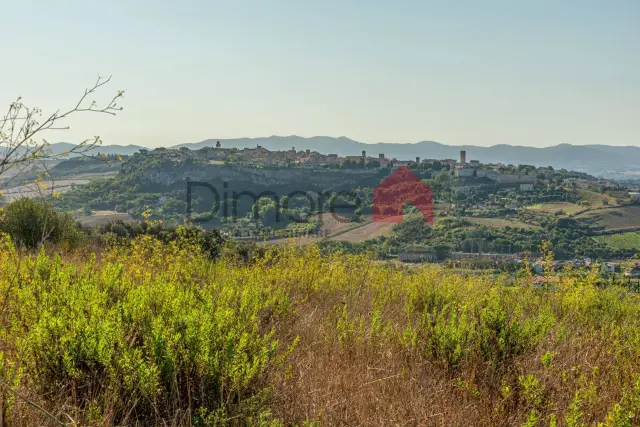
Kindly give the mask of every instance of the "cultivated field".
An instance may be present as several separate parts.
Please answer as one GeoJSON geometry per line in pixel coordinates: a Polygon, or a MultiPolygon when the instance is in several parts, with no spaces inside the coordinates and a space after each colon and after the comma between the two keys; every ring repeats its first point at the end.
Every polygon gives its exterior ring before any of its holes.
{"type": "Polygon", "coordinates": [[[466,217],[463,219],[475,224],[495,228],[502,229],[508,226],[512,228],[535,229],[540,227],[525,223],[521,221],[502,218],[488,218],[470,217],[466,217]]]}
{"type": "Polygon", "coordinates": [[[361,225],[356,225],[355,227],[348,230],[329,237],[329,240],[338,240],[356,243],[360,243],[384,235],[389,234],[396,223],[386,222],[378,222],[368,221],[361,225]]]}
{"type": "Polygon", "coordinates": [[[554,214],[559,211],[562,211],[566,215],[572,215],[576,213],[585,209],[586,208],[577,204],[565,202],[554,202],[552,203],[543,203],[534,205],[527,207],[528,209],[541,212],[554,214]]]}
{"type": "Polygon", "coordinates": [[[623,207],[607,209],[602,209],[594,211],[589,211],[579,215],[576,218],[580,219],[596,227],[606,230],[610,230],[633,229],[640,228],[640,206],[626,206],[628,207],[623,207]]]}
{"type": "Polygon", "coordinates": [[[107,177],[118,175],[119,171],[109,171],[105,172],[91,172],[75,174],[67,178],[77,180],[92,180],[104,178],[109,178],[107,177]]]}
{"type": "Polygon", "coordinates": [[[9,202],[22,197],[31,198],[45,196],[51,196],[54,191],[61,193],[68,191],[71,189],[72,184],[81,185],[89,183],[89,180],[83,179],[69,179],[67,180],[58,180],[54,182],[48,181],[43,181],[39,183],[31,183],[3,190],[4,201],[9,202]]]}
{"type": "MultiPolygon", "coordinates": [[[[351,222],[348,218],[338,215],[334,215],[327,213],[312,216],[311,220],[322,223],[317,233],[310,236],[291,237],[271,240],[267,241],[268,244],[278,244],[276,245],[291,243],[299,246],[318,241],[324,238],[329,238],[335,236],[335,240],[347,240],[339,238],[344,233],[349,239],[348,230],[363,226],[363,224],[351,222]]],[[[366,218],[365,223],[371,222],[372,218],[366,218]]]]}
{"type": "Polygon", "coordinates": [[[363,222],[359,223],[350,222],[347,218],[324,213],[324,214],[315,216],[313,219],[324,222],[316,235],[291,238],[286,238],[271,240],[266,243],[272,244],[279,244],[292,243],[296,245],[303,245],[309,243],[316,242],[322,239],[345,241],[355,243],[359,243],[390,233],[392,228],[397,223],[382,223],[374,222],[371,216],[365,217],[363,222]]]}
{"type": "Polygon", "coordinates": [[[128,222],[135,220],[127,213],[119,213],[115,211],[93,211],[92,215],[86,216],[77,217],[76,220],[85,226],[95,227],[101,225],[108,223],[108,222],[120,220],[128,222]]]}
{"type": "Polygon", "coordinates": [[[610,247],[616,249],[640,249],[640,232],[626,232],[624,233],[615,234],[609,235],[605,235],[594,237],[598,241],[604,243],[610,247]]]}

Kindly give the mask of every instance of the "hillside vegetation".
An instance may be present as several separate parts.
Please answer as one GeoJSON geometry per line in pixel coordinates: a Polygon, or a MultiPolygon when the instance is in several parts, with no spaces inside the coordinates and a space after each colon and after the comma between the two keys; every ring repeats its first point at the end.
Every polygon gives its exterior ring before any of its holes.
{"type": "Polygon", "coordinates": [[[533,225],[525,223],[521,221],[514,220],[503,218],[493,218],[471,217],[466,218],[466,220],[473,224],[476,224],[488,227],[502,229],[506,227],[528,229],[535,229],[539,227],[533,225]]]}
{"type": "Polygon", "coordinates": [[[77,253],[21,252],[5,235],[0,244],[0,377],[3,387],[0,397],[2,422],[12,425],[159,425],[572,425],[631,425],[640,409],[640,301],[637,295],[619,286],[595,287],[597,274],[548,276],[546,289],[534,289],[525,275],[514,284],[499,276],[466,276],[435,267],[403,270],[356,255],[322,256],[316,246],[275,248],[258,257],[243,260],[227,249],[213,262],[188,235],[178,231],[179,238],[165,244],[147,235],[97,252],[84,249],[77,253]]]}

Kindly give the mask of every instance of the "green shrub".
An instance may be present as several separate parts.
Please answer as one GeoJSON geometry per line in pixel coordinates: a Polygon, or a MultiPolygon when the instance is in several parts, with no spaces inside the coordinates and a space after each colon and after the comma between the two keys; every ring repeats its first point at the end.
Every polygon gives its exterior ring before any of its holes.
{"type": "Polygon", "coordinates": [[[186,242],[199,246],[210,259],[216,259],[221,253],[225,240],[221,235],[218,230],[211,229],[205,230],[201,228],[184,226],[167,226],[160,222],[126,222],[119,220],[110,222],[96,228],[94,232],[96,237],[106,242],[116,243],[122,243],[140,236],[151,236],[165,243],[176,241],[182,244],[186,242]]]}
{"type": "Polygon", "coordinates": [[[2,218],[0,222],[0,231],[9,234],[16,243],[28,248],[35,248],[45,241],[56,243],[63,243],[74,247],[80,241],[81,234],[73,219],[68,213],[58,213],[50,203],[27,198],[21,198],[11,203],[4,209],[2,218]]]}

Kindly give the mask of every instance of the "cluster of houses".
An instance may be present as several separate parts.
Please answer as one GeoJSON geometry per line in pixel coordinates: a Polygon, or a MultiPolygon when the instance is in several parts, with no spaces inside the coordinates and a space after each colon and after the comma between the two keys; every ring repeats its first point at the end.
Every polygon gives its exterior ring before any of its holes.
{"type": "Polygon", "coordinates": [[[288,150],[271,151],[259,145],[254,148],[223,148],[219,141],[213,146],[203,147],[197,150],[191,150],[187,147],[183,147],[177,150],[160,147],[152,151],[141,149],[139,154],[144,155],[160,153],[178,158],[185,155],[194,156],[204,160],[219,161],[240,161],[251,165],[294,166],[308,166],[312,167],[319,166],[341,165],[347,162],[384,168],[415,164],[434,164],[439,163],[452,169],[459,163],[454,159],[446,159],[442,160],[432,159],[421,159],[417,157],[413,160],[402,160],[386,157],[384,153],[380,153],[376,156],[369,156],[364,149],[360,155],[353,155],[341,156],[337,154],[323,154],[309,149],[303,150],[296,150],[295,146],[288,150]]]}
{"type": "MultiPolygon", "coordinates": [[[[640,262],[626,269],[622,264],[615,262],[604,262],[599,265],[603,272],[608,273],[622,273],[628,277],[640,277],[640,262]]],[[[586,258],[584,259],[579,259],[568,261],[554,261],[551,267],[554,271],[559,271],[567,268],[574,269],[590,268],[594,266],[595,261],[590,258],[586,258]]],[[[532,271],[537,274],[544,274],[544,266],[542,262],[536,262],[533,266],[532,271]]]]}
{"type": "MultiPolygon", "coordinates": [[[[382,153],[375,157],[367,156],[365,150],[358,156],[340,156],[336,154],[323,154],[309,149],[303,150],[296,150],[295,146],[288,150],[271,151],[259,145],[254,148],[223,148],[219,140],[214,147],[204,147],[193,151],[184,146],[178,150],[169,150],[165,148],[158,148],[153,151],[178,157],[182,155],[193,155],[203,160],[220,161],[240,161],[251,165],[294,166],[317,166],[340,165],[347,161],[367,164],[375,162],[377,167],[386,167],[410,163],[387,158],[382,153]]],[[[149,155],[149,150],[142,149],[140,155],[149,155]]]]}
{"type": "MultiPolygon", "coordinates": [[[[406,248],[398,257],[399,261],[409,263],[436,262],[437,256],[435,250],[427,246],[413,245],[406,248]]],[[[457,252],[453,252],[448,255],[452,259],[468,259],[492,261],[509,261],[524,262],[525,254],[498,254],[496,253],[476,254],[457,252]]],[[[603,262],[600,267],[604,273],[622,273],[627,277],[631,277],[636,278],[640,277],[640,263],[636,263],[634,266],[624,269],[621,263],[609,262],[603,262]]],[[[554,261],[550,267],[555,271],[560,271],[568,268],[574,270],[594,267],[595,261],[589,258],[566,261],[554,261]]],[[[540,275],[544,274],[545,267],[543,261],[537,261],[533,263],[531,270],[534,274],[540,275]]]]}
{"type": "MultiPolygon", "coordinates": [[[[515,186],[524,191],[532,191],[537,175],[525,174],[511,174],[503,172],[506,165],[500,164],[493,164],[485,165],[476,160],[466,161],[466,151],[460,151],[460,160],[450,159],[422,159],[418,156],[413,160],[402,160],[386,157],[384,153],[380,153],[376,156],[370,156],[363,150],[360,155],[341,156],[337,154],[323,154],[309,149],[303,150],[296,150],[295,146],[288,150],[271,151],[259,145],[254,148],[223,148],[219,140],[214,147],[204,147],[194,151],[184,147],[179,150],[168,150],[164,148],[157,148],[153,152],[161,152],[166,155],[172,155],[177,157],[187,155],[210,161],[240,161],[249,165],[296,166],[303,167],[338,166],[348,162],[361,166],[384,168],[415,164],[432,165],[437,163],[453,171],[456,178],[465,183],[453,189],[457,191],[465,191],[476,186],[496,183],[506,186],[515,186]]],[[[551,174],[553,170],[540,167],[535,173],[544,173],[551,174]]],[[[150,151],[141,149],[141,154],[147,155],[150,151]]]]}
{"type": "MultiPolygon", "coordinates": [[[[402,160],[386,157],[384,153],[380,153],[376,156],[369,156],[364,149],[360,155],[353,155],[341,156],[337,154],[323,154],[309,149],[303,150],[297,150],[294,146],[290,150],[278,151],[271,151],[259,145],[254,148],[222,148],[219,141],[215,147],[204,147],[196,151],[196,156],[206,160],[238,160],[252,165],[295,166],[307,166],[311,167],[322,166],[338,166],[348,162],[355,164],[365,165],[382,168],[395,167],[414,164],[432,164],[439,163],[453,169],[457,163],[454,159],[439,160],[435,159],[421,159],[417,157],[413,160],[402,160]]],[[[188,150],[184,148],[180,150],[188,150]]]]}
{"type": "Polygon", "coordinates": [[[223,161],[234,160],[241,161],[252,165],[293,166],[312,166],[340,165],[347,161],[370,163],[375,160],[379,162],[379,167],[387,167],[397,159],[388,159],[382,154],[374,158],[367,156],[364,150],[360,156],[349,156],[343,157],[336,154],[323,154],[309,149],[303,150],[296,150],[295,146],[288,150],[271,151],[259,145],[254,148],[222,148],[218,140],[215,147],[204,147],[195,151],[195,155],[200,158],[207,160],[219,160],[223,161]]]}
{"type": "MultiPolygon", "coordinates": [[[[413,160],[400,160],[386,157],[383,152],[375,156],[370,156],[363,150],[360,155],[341,156],[337,154],[323,154],[309,149],[298,150],[294,147],[288,150],[271,151],[259,145],[254,148],[224,148],[219,141],[215,145],[193,150],[183,147],[178,150],[162,148],[154,149],[152,154],[158,153],[177,158],[194,156],[206,161],[217,162],[237,161],[248,165],[261,166],[288,166],[313,168],[318,167],[339,167],[348,162],[352,167],[381,168],[395,168],[405,165],[409,166],[422,165],[438,165],[452,171],[454,179],[451,184],[451,189],[455,192],[467,193],[475,188],[498,185],[502,187],[518,189],[522,191],[533,191],[537,178],[541,175],[550,180],[556,172],[550,167],[541,167],[521,173],[515,173],[512,166],[500,163],[483,164],[476,160],[466,161],[466,151],[461,150],[459,159],[422,159],[418,156],[413,160]]],[[[595,182],[579,178],[566,178],[563,183],[586,189],[595,182]]],[[[140,150],[141,155],[149,155],[149,150],[140,150]]],[[[640,193],[631,195],[634,197],[640,200],[640,193]]],[[[609,185],[609,183],[600,181],[598,185],[609,185]]]]}

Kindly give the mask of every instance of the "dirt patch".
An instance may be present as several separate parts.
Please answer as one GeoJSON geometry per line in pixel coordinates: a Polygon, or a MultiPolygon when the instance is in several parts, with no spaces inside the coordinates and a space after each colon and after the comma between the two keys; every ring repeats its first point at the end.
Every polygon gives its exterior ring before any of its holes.
{"type": "Polygon", "coordinates": [[[356,225],[344,232],[332,236],[327,239],[332,240],[337,240],[346,241],[354,243],[358,243],[373,239],[383,235],[389,234],[396,223],[394,222],[375,222],[370,219],[372,218],[368,218],[362,225],[356,225]]]}
{"type": "Polygon", "coordinates": [[[331,236],[343,231],[352,227],[357,224],[352,222],[346,217],[335,214],[327,213],[322,213],[324,214],[319,214],[313,217],[314,220],[322,223],[322,224],[319,230],[319,235],[324,236],[331,236]]]}

